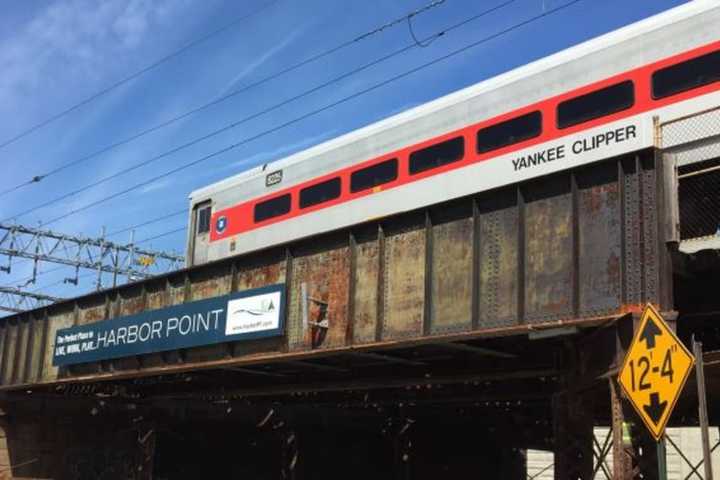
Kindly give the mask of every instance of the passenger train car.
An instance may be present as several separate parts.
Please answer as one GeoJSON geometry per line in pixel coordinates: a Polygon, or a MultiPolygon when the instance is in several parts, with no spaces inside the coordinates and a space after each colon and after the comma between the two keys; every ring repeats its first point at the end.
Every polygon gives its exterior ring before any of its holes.
{"type": "Polygon", "coordinates": [[[191,193],[187,265],[193,265],[248,252],[488,190],[654,146],[654,123],[720,106],[720,1],[697,0],[508,72],[267,165],[258,167],[191,193]]]}

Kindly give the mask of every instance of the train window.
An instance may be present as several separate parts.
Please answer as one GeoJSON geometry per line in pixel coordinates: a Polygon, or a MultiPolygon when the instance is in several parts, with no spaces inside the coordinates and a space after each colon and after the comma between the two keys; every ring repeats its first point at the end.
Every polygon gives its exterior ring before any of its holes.
{"type": "Polygon", "coordinates": [[[409,170],[410,174],[415,174],[460,160],[464,155],[464,137],[457,137],[411,153],[410,157],[409,170]]]}
{"type": "Polygon", "coordinates": [[[560,103],[557,108],[557,122],[558,128],[562,129],[627,109],[634,105],[634,83],[628,80],[560,103]]]}
{"type": "Polygon", "coordinates": [[[394,158],[356,171],[351,174],[351,183],[350,188],[353,193],[368,189],[379,185],[393,181],[398,177],[398,158],[394,158]]]}
{"type": "Polygon", "coordinates": [[[540,111],[535,111],[485,128],[478,131],[477,136],[477,153],[484,153],[539,136],[542,130],[542,115],[540,111]]]}
{"type": "Polygon", "coordinates": [[[716,51],[693,59],[664,68],[653,73],[652,78],[652,93],[654,99],[659,99],[712,83],[716,81],[720,80],[720,51],[716,51]]]}
{"type": "Polygon", "coordinates": [[[207,206],[201,208],[197,210],[197,216],[196,220],[197,226],[197,235],[205,234],[210,231],[211,211],[211,206],[207,206]]]}
{"type": "Polygon", "coordinates": [[[259,222],[288,213],[291,208],[291,197],[289,193],[256,204],[254,208],[254,222],[259,222]]]}
{"type": "Polygon", "coordinates": [[[341,181],[339,177],[334,178],[303,189],[300,192],[300,208],[306,208],[315,205],[338,198],[341,193],[341,181]]]}

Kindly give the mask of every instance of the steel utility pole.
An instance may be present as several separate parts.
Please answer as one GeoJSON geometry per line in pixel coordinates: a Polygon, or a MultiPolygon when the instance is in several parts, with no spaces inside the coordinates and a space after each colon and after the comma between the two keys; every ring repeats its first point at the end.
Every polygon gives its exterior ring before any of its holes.
{"type": "Polygon", "coordinates": [[[703,460],[705,476],[705,480],[713,480],[712,462],[711,453],[709,442],[709,424],[707,406],[707,399],[705,387],[704,365],[703,356],[702,343],[695,340],[694,334],[692,340],[693,348],[696,364],[696,374],[698,394],[699,415],[703,452],[703,460]]]}
{"type": "Polygon", "coordinates": [[[113,274],[113,287],[118,283],[118,276],[124,276],[129,280],[148,278],[158,274],[180,269],[184,264],[184,257],[176,254],[138,248],[132,241],[128,244],[120,244],[106,240],[104,236],[97,238],[71,235],[19,225],[0,224],[0,255],[8,256],[6,265],[0,265],[0,272],[11,273],[14,258],[26,259],[33,262],[33,275],[28,283],[34,283],[37,273],[37,267],[40,262],[60,264],[77,268],[75,279],[69,279],[69,283],[76,283],[78,269],[95,270],[98,274],[98,288],[102,273],[113,274]]]}
{"type": "Polygon", "coordinates": [[[31,262],[33,272],[28,279],[20,285],[0,287],[0,311],[20,312],[46,305],[61,299],[40,293],[26,291],[24,287],[36,283],[40,264],[44,262],[72,267],[74,271],[72,276],[63,280],[66,283],[78,286],[81,269],[96,272],[95,284],[97,289],[103,288],[103,275],[110,275],[113,279],[107,282],[113,287],[125,282],[144,279],[160,274],[176,270],[184,266],[184,257],[173,253],[138,248],[132,238],[127,245],[106,240],[104,233],[98,238],[72,235],[20,225],[0,224],[0,257],[6,257],[5,261],[0,261],[0,273],[11,274],[14,268],[24,262],[31,262]]]}
{"type": "Polygon", "coordinates": [[[0,287],[0,311],[5,311],[18,313],[47,305],[63,299],[38,293],[26,292],[14,287],[0,287]]]}

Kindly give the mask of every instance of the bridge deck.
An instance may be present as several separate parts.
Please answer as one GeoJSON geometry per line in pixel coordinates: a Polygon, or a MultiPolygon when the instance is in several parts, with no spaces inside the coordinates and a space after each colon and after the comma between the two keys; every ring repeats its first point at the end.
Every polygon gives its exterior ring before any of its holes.
{"type": "Polygon", "coordinates": [[[662,162],[656,162],[656,152],[649,151],[427,209],[376,221],[358,227],[264,251],[236,257],[78,298],[35,311],[4,318],[0,322],[0,389],[14,389],[59,382],[159,374],[202,368],[226,367],[366,352],[412,345],[521,334],[564,326],[591,327],[639,309],[646,301],[669,309],[672,284],[669,255],[664,236],[669,217],[664,204],[662,162]],[[287,291],[285,332],[280,338],[232,342],[58,368],[51,364],[57,330],[107,320],[274,284],[284,284],[287,291]]]}

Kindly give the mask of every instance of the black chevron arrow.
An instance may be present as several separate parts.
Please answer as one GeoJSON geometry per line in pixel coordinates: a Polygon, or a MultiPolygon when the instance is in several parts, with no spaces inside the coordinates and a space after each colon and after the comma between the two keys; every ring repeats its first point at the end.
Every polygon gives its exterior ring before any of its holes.
{"type": "Polygon", "coordinates": [[[659,402],[659,393],[652,393],[650,396],[650,405],[643,405],[643,409],[653,422],[657,426],[664,412],[667,407],[667,401],[659,402]]]}
{"type": "Polygon", "coordinates": [[[655,336],[662,335],[662,332],[653,320],[648,320],[639,338],[640,341],[645,340],[648,349],[653,349],[655,346],[655,336]]]}

